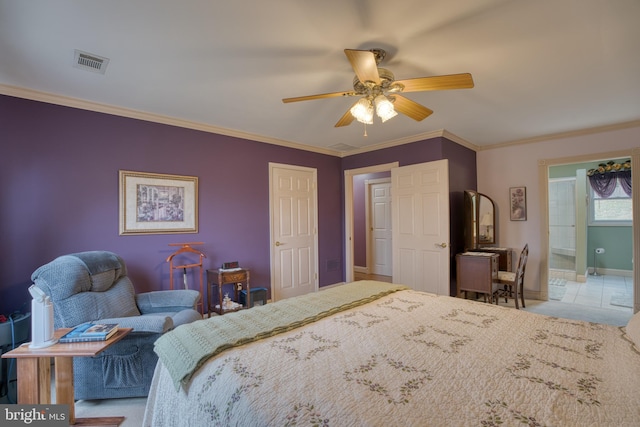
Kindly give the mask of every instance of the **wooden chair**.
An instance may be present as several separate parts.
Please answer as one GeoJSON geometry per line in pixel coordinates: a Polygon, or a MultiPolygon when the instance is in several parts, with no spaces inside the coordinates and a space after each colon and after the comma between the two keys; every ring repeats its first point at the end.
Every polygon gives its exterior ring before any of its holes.
{"type": "Polygon", "coordinates": [[[518,298],[520,297],[523,309],[525,308],[525,304],[523,288],[524,277],[528,254],[528,244],[525,244],[519,258],[517,270],[515,272],[501,271],[498,272],[498,283],[503,285],[503,287],[499,287],[494,293],[494,297],[497,305],[499,297],[504,297],[506,303],[508,298],[514,298],[515,302],[515,308],[519,310],[519,305],[518,298]]]}

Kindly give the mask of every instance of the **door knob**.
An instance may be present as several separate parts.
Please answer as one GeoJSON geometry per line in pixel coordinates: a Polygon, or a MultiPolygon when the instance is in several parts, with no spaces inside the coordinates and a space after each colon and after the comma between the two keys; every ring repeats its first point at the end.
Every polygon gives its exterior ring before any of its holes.
{"type": "Polygon", "coordinates": [[[283,245],[284,244],[278,241],[276,241],[275,244],[277,246],[283,245]]]}
{"type": "Polygon", "coordinates": [[[446,248],[447,246],[447,244],[443,242],[444,243],[438,244],[435,245],[438,246],[442,248],[446,248]]]}

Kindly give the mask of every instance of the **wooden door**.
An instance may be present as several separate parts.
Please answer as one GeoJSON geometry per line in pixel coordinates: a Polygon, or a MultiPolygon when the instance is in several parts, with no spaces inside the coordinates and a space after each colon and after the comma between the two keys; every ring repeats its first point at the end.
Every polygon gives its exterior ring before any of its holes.
{"type": "Polygon", "coordinates": [[[386,182],[374,182],[369,185],[370,215],[370,224],[371,259],[372,273],[379,275],[392,276],[392,231],[391,208],[392,203],[391,190],[391,183],[388,179],[386,182]]]}
{"type": "Polygon", "coordinates": [[[270,163],[271,246],[272,297],[274,301],[316,291],[318,286],[317,233],[317,169],[270,163]]]}
{"type": "Polygon", "coordinates": [[[393,282],[406,285],[418,290],[443,295],[450,295],[449,212],[449,196],[448,159],[396,168],[391,169],[392,176],[393,282]]]}

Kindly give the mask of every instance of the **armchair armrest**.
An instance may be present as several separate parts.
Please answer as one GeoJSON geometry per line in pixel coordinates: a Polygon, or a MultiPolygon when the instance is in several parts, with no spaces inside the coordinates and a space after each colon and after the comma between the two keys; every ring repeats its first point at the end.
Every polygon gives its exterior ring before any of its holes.
{"type": "Polygon", "coordinates": [[[158,333],[162,334],[174,328],[173,319],[165,314],[163,315],[148,315],[138,316],[122,317],[102,319],[92,322],[93,323],[117,323],[122,328],[133,328],[132,333],[146,332],[149,333],[158,333]]]}
{"type": "Polygon", "coordinates": [[[155,291],[137,294],[136,297],[136,303],[141,313],[145,314],[154,313],[178,312],[188,308],[194,308],[200,297],[200,292],[193,290],[169,290],[165,291],[155,291]]]}

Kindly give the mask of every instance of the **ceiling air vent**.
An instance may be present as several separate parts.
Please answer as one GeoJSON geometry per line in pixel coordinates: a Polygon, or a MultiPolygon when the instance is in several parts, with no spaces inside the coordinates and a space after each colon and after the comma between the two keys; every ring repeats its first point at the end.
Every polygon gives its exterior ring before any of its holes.
{"type": "Polygon", "coordinates": [[[110,59],[89,53],[78,50],[74,50],[74,67],[77,68],[97,73],[104,74],[110,59]]]}
{"type": "Polygon", "coordinates": [[[351,151],[357,149],[357,147],[356,147],[342,143],[338,143],[340,144],[335,144],[331,146],[327,147],[334,150],[343,152],[346,151],[351,151]]]}

